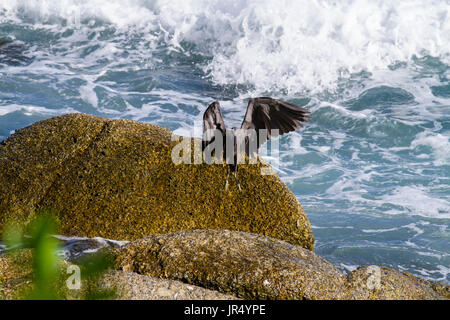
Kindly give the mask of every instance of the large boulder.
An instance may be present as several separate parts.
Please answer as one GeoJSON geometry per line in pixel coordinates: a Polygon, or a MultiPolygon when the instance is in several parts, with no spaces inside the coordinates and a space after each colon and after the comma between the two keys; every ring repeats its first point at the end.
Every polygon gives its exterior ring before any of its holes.
{"type": "Polygon", "coordinates": [[[0,144],[0,233],[6,221],[27,221],[39,209],[51,209],[58,214],[62,235],[100,237],[121,240],[134,240],[150,234],[203,229],[225,229],[250,232],[275,237],[312,250],[314,241],[309,221],[296,198],[276,175],[260,175],[262,163],[240,166],[239,177],[243,191],[238,190],[233,179],[230,179],[230,193],[224,191],[226,169],[223,165],[191,164],[174,164],[171,157],[172,149],[179,141],[172,141],[172,132],[157,126],[129,120],[113,120],[81,114],[69,114],[39,122],[18,131],[0,144]]]}
{"type": "Polygon", "coordinates": [[[400,272],[389,268],[374,266],[363,266],[351,272],[347,277],[347,287],[350,299],[365,300],[429,300],[450,299],[449,286],[444,284],[430,281],[419,278],[405,272],[400,272]],[[379,277],[378,281],[375,277],[379,277]]]}
{"type": "MultiPolygon", "coordinates": [[[[115,289],[115,294],[111,298],[123,300],[222,300],[238,299],[235,296],[223,294],[219,292],[169,279],[161,279],[129,272],[111,270],[106,272],[98,279],[98,283],[92,283],[89,285],[103,289],[115,289]]],[[[9,300],[24,298],[23,294],[32,288],[33,284],[33,270],[32,266],[33,258],[33,251],[29,249],[19,251],[13,255],[5,254],[0,255],[0,300],[4,299],[9,300]]],[[[73,264],[60,259],[59,264],[61,268],[62,277],[60,287],[56,287],[59,296],[66,299],[81,299],[86,297],[86,289],[88,286],[88,280],[84,279],[80,289],[68,289],[64,282],[69,276],[65,270],[73,264]]]]}
{"type": "MultiPolygon", "coordinates": [[[[65,271],[73,263],[63,260],[59,261],[60,273],[54,288],[61,298],[78,299],[86,298],[89,288],[106,289],[114,288],[116,292],[115,299],[232,299],[240,298],[251,299],[356,299],[360,300],[375,299],[450,299],[449,285],[422,279],[384,267],[372,266],[361,267],[347,275],[342,273],[329,263],[308,250],[277,239],[249,233],[224,230],[200,230],[160,235],[156,234],[127,244],[121,247],[105,247],[96,254],[107,254],[111,260],[111,269],[107,271],[99,278],[82,277],[81,290],[67,289],[66,282],[69,276],[65,271]]],[[[0,299],[14,299],[23,297],[22,293],[29,292],[33,285],[33,249],[24,249],[12,254],[0,254],[0,299]]],[[[89,261],[90,255],[84,256],[84,262],[89,261]]]]}
{"type": "Polygon", "coordinates": [[[449,299],[448,286],[423,280],[413,276],[390,269],[374,266],[362,267],[347,275],[341,272],[328,262],[310,251],[277,239],[249,233],[224,230],[199,230],[197,231],[154,235],[132,242],[114,250],[115,265],[117,269],[162,278],[177,280],[246,299],[394,299],[449,299]]]}
{"type": "Polygon", "coordinates": [[[18,298],[20,292],[31,285],[32,281],[32,265],[30,262],[32,258],[32,250],[28,249],[24,249],[18,254],[12,255],[0,254],[0,300],[8,299],[9,300],[18,298]]]}
{"type": "Polygon", "coordinates": [[[178,281],[166,279],[162,279],[130,272],[118,271],[112,271],[104,275],[102,281],[104,286],[116,288],[116,299],[125,300],[236,300],[236,297],[200,287],[191,285],[178,281]]]}
{"type": "Polygon", "coordinates": [[[331,264],[308,250],[279,240],[255,234],[225,230],[199,230],[197,231],[154,235],[129,243],[115,251],[116,268],[126,271],[162,278],[167,278],[182,281],[246,299],[341,299],[345,297],[345,276],[331,264]]]}

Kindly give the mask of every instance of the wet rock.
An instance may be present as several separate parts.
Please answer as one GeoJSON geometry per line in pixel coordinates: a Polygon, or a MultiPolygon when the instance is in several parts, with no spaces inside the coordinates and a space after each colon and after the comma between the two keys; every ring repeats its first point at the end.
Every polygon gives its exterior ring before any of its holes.
{"type": "Polygon", "coordinates": [[[177,281],[165,279],[161,279],[152,277],[129,272],[115,271],[107,274],[103,280],[106,286],[117,288],[117,299],[126,300],[234,300],[238,298],[200,287],[187,284],[177,281]]]}
{"type": "Polygon", "coordinates": [[[32,271],[31,265],[29,262],[32,257],[32,250],[26,249],[19,254],[13,255],[0,254],[0,300],[5,299],[13,299],[17,298],[17,293],[21,290],[31,285],[32,281],[31,273],[32,271]]]}
{"type": "MultiPolygon", "coordinates": [[[[111,298],[123,300],[222,300],[238,299],[231,295],[226,295],[218,292],[172,280],[165,279],[161,279],[129,272],[117,271],[112,270],[103,275],[93,286],[102,289],[115,289],[115,294],[111,298]]],[[[33,250],[29,249],[25,249],[13,255],[0,254],[0,300],[5,299],[9,300],[14,299],[23,298],[22,293],[26,290],[30,290],[33,285],[33,270],[32,266],[33,256],[33,250]]],[[[65,284],[65,280],[70,275],[66,273],[66,269],[73,264],[60,260],[62,276],[61,287],[58,289],[59,297],[71,300],[78,300],[86,297],[86,290],[88,283],[86,279],[82,279],[82,284],[79,289],[69,289],[65,284]]]]}
{"type": "MultiPolygon", "coordinates": [[[[28,298],[37,278],[34,267],[35,263],[34,249],[21,249],[13,253],[3,254],[0,255],[0,299],[12,300],[28,298]]],[[[62,271],[49,281],[45,285],[52,286],[51,290],[55,293],[55,297],[63,297],[66,291],[65,280],[67,276],[66,270],[70,264],[64,260],[58,260],[56,269],[62,271]]]]}
{"type": "Polygon", "coordinates": [[[224,230],[197,230],[199,231],[154,235],[135,241],[115,250],[116,268],[156,277],[178,280],[246,299],[448,299],[448,287],[393,270],[376,266],[362,267],[346,276],[332,265],[312,252],[279,240],[254,234],[224,230]]]}
{"type": "MultiPolygon", "coordinates": [[[[257,299],[356,299],[360,300],[409,299],[432,300],[450,298],[448,285],[418,278],[409,274],[378,266],[364,266],[346,275],[312,252],[279,240],[249,233],[223,230],[201,230],[161,235],[152,235],[117,248],[107,247],[101,249],[113,259],[113,270],[109,270],[98,280],[82,277],[82,289],[67,289],[66,282],[69,276],[66,271],[72,264],[63,260],[59,261],[61,275],[56,289],[60,297],[68,299],[82,299],[88,297],[86,288],[109,289],[116,289],[115,299],[232,299],[236,298],[257,299]]],[[[7,254],[0,255],[0,299],[17,299],[24,290],[30,290],[33,284],[32,249],[23,249],[13,255],[7,254]]]]}
{"type": "Polygon", "coordinates": [[[348,275],[347,287],[350,299],[367,300],[431,300],[446,299],[450,298],[449,291],[449,286],[442,284],[421,279],[408,273],[402,273],[392,269],[375,266],[364,266],[355,270],[348,275]]]}
{"type": "Polygon", "coordinates": [[[103,128],[106,121],[83,115],[76,115],[68,117],[58,117],[48,121],[38,122],[31,126],[16,131],[16,133],[4,141],[0,147],[0,233],[6,219],[25,221],[38,205],[54,182],[60,179],[64,165],[69,159],[81,155],[103,128]],[[76,143],[72,137],[79,137],[76,143]]]}
{"type": "Polygon", "coordinates": [[[39,209],[51,208],[57,211],[62,234],[72,236],[100,237],[119,240],[134,240],[150,234],[205,229],[225,229],[250,232],[275,237],[312,250],[314,241],[309,221],[301,206],[295,197],[276,175],[261,175],[262,163],[240,166],[239,177],[243,190],[239,192],[234,182],[230,180],[230,193],[223,192],[226,170],[223,165],[176,165],[171,160],[172,149],[179,141],[171,141],[171,131],[152,125],[129,120],[112,120],[80,114],[70,114],[45,120],[19,130],[0,145],[0,233],[6,220],[26,221],[39,209]]]}
{"type": "Polygon", "coordinates": [[[309,250],[275,239],[254,234],[224,230],[197,230],[199,231],[153,235],[126,245],[116,250],[116,266],[120,269],[161,278],[178,280],[247,299],[345,299],[345,276],[332,265],[309,250]]]}

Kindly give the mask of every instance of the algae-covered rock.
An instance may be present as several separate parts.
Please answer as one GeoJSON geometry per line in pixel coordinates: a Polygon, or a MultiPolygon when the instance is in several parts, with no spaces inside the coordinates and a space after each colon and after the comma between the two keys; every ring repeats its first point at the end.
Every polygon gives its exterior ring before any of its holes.
{"type": "Polygon", "coordinates": [[[105,120],[81,115],[54,118],[48,121],[38,122],[31,126],[19,130],[12,136],[0,143],[0,233],[5,220],[12,219],[25,220],[44,198],[51,185],[60,178],[65,164],[69,159],[81,155],[103,128],[106,122],[105,120]]]}
{"type": "Polygon", "coordinates": [[[223,294],[219,292],[173,280],[163,279],[142,275],[136,273],[120,271],[111,271],[103,277],[103,282],[106,286],[116,288],[117,290],[117,295],[116,299],[125,300],[236,300],[237,298],[231,295],[223,294]]]}
{"type": "Polygon", "coordinates": [[[27,221],[36,209],[51,208],[58,211],[62,235],[101,237],[120,240],[134,240],[153,233],[165,233],[198,229],[227,229],[257,233],[281,239],[312,250],[314,240],[308,219],[295,197],[276,175],[260,175],[262,164],[239,166],[239,178],[243,189],[241,193],[230,178],[230,193],[223,192],[226,170],[224,165],[190,164],[174,164],[171,157],[172,149],[179,141],[171,141],[172,135],[171,131],[152,125],[129,120],[112,120],[81,114],[69,114],[39,122],[18,131],[0,144],[0,232],[6,220],[27,221]]]}
{"type": "Polygon", "coordinates": [[[374,266],[365,266],[359,268],[348,274],[347,288],[351,299],[366,300],[411,300],[450,299],[449,287],[443,284],[422,279],[414,276],[408,273],[403,273],[389,268],[374,266]]]}
{"type": "MultiPolygon", "coordinates": [[[[195,231],[160,235],[156,234],[130,243],[120,248],[104,247],[99,255],[106,254],[112,263],[109,270],[105,270],[99,278],[90,278],[82,271],[82,286],[78,289],[69,289],[66,284],[70,274],[65,271],[74,264],[64,260],[59,260],[60,272],[55,289],[59,297],[66,299],[81,299],[93,296],[87,294],[89,290],[114,290],[116,294],[108,298],[121,299],[232,299],[238,298],[255,299],[356,299],[361,300],[378,299],[418,299],[423,300],[449,299],[449,285],[422,279],[384,267],[372,266],[361,267],[347,275],[340,272],[329,263],[308,250],[280,240],[254,234],[224,230],[199,230],[195,231]]],[[[23,249],[14,254],[0,254],[0,299],[16,299],[24,296],[20,293],[28,292],[34,286],[32,265],[33,251],[29,249],[23,249]]]]}
{"type": "MultiPolygon", "coordinates": [[[[110,298],[122,300],[231,300],[237,299],[236,297],[200,287],[187,284],[177,281],[165,279],[161,279],[129,272],[111,270],[106,272],[98,279],[98,283],[91,284],[98,288],[107,289],[113,289],[115,293],[110,298]]],[[[24,293],[30,290],[33,287],[32,250],[26,249],[19,252],[13,255],[0,254],[0,300],[12,300],[25,298],[24,293]]],[[[66,268],[73,265],[61,259],[59,262],[62,267],[62,280],[58,289],[57,287],[59,297],[63,299],[74,300],[82,299],[86,297],[86,288],[88,288],[88,280],[82,278],[82,284],[79,289],[69,289],[64,282],[71,275],[66,272],[66,268]]]]}
{"type": "Polygon", "coordinates": [[[0,300],[8,299],[9,300],[18,298],[18,293],[25,288],[30,287],[32,282],[32,276],[31,278],[32,268],[30,262],[32,258],[32,251],[28,249],[24,250],[21,250],[20,254],[10,255],[4,254],[0,254],[0,300]]]}
{"type": "Polygon", "coordinates": [[[137,273],[156,277],[174,279],[247,299],[356,299],[360,300],[375,299],[448,299],[448,286],[417,278],[411,275],[376,266],[362,267],[347,275],[339,271],[331,264],[312,252],[277,239],[249,233],[224,230],[199,230],[195,231],[151,236],[133,242],[114,250],[116,268],[137,273]]]}
{"type": "Polygon", "coordinates": [[[130,243],[116,250],[116,264],[117,268],[151,276],[178,280],[247,299],[344,299],[345,276],[332,265],[309,250],[275,239],[254,234],[224,230],[197,230],[199,231],[154,235],[130,243]]]}
{"type": "MultiPolygon", "coordinates": [[[[35,253],[34,249],[21,249],[13,253],[5,254],[0,254],[0,300],[30,299],[30,295],[37,282],[36,278],[35,259],[35,253]]],[[[55,270],[59,270],[53,274],[51,270],[46,276],[50,276],[45,283],[46,288],[53,292],[55,297],[63,297],[66,293],[65,281],[68,276],[65,271],[70,264],[64,260],[58,260],[57,265],[55,270]]],[[[41,275],[41,280],[46,277],[41,275]]],[[[33,299],[39,297],[33,296],[33,299]]],[[[48,298],[48,296],[44,296],[43,298],[48,298]]],[[[51,266],[46,267],[51,268],[51,266]]]]}

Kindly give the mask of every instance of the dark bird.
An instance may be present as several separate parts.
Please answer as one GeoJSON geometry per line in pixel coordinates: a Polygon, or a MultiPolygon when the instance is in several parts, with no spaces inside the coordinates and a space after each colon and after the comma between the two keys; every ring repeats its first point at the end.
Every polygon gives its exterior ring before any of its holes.
{"type": "MultiPolygon", "coordinates": [[[[225,190],[228,191],[228,179],[230,171],[232,171],[239,189],[241,190],[239,182],[237,178],[238,164],[238,152],[243,149],[238,149],[238,142],[243,141],[243,145],[245,152],[249,158],[254,156],[257,153],[260,146],[273,136],[280,135],[299,129],[303,127],[302,123],[307,122],[309,111],[304,108],[285,102],[268,97],[260,97],[251,99],[248,104],[246,113],[240,130],[234,127],[230,130],[227,130],[223,118],[219,102],[216,101],[210,104],[203,116],[203,135],[202,150],[213,149],[211,146],[218,146],[215,142],[217,135],[221,136],[222,143],[221,147],[223,152],[221,152],[222,160],[225,160],[227,165],[227,173],[225,185],[225,190]],[[257,132],[253,135],[248,135],[247,132],[257,132]],[[230,146],[227,153],[227,141],[230,146]]],[[[221,139],[217,139],[219,143],[221,139]]]]}

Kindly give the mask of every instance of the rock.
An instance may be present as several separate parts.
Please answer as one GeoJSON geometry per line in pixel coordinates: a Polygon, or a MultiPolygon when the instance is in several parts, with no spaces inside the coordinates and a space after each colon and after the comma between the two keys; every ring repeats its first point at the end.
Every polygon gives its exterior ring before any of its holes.
{"type": "Polygon", "coordinates": [[[80,115],[76,116],[59,117],[46,121],[38,122],[29,127],[21,129],[0,144],[0,233],[6,219],[16,219],[24,221],[38,205],[54,182],[60,178],[65,163],[72,158],[82,154],[96,136],[100,133],[106,122],[92,117],[80,115]]]}
{"type": "Polygon", "coordinates": [[[373,266],[366,266],[356,269],[347,276],[348,279],[347,286],[349,292],[350,299],[367,300],[429,300],[450,299],[449,286],[442,284],[421,279],[408,273],[403,273],[389,268],[373,266]]]}
{"type": "MultiPolygon", "coordinates": [[[[105,247],[103,253],[109,252],[115,270],[110,270],[96,283],[89,282],[92,288],[104,289],[116,287],[117,299],[194,299],[199,300],[244,298],[249,299],[356,299],[361,300],[378,299],[418,299],[423,300],[450,299],[448,285],[418,278],[409,274],[382,267],[372,266],[361,267],[347,275],[340,272],[329,263],[310,251],[283,241],[254,234],[221,230],[200,230],[198,231],[149,236],[119,248],[105,247]]],[[[24,291],[32,288],[32,249],[23,249],[13,255],[0,254],[0,299],[15,299],[24,291]]],[[[86,298],[89,278],[82,277],[81,290],[68,289],[66,285],[69,275],[66,271],[72,264],[61,259],[59,263],[61,275],[55,288],[61,298],[76,299],[86,298]]]]}
{"type": "Polygon", "coordinates": [[[345,276],[332,265],[309,250],[275,239],[249,233],[224,230],[197,230],[199,231],[154,235],[135,241],[116,250],[116,264],[118,269],[161,278],[168,278],[189,283],[246,299],[344,299],[345,276]]]}
{"type": "Polygon", "coordinates": [[[32,256],[32,250],[26,249],[19,254],[13,255],[0,254],[0,300],[7,299],[13,299],[17,297],[17,292],[30,285],[32,281],[31,274],[32,270],[31,265],[29,262],[32,256]],[[23,266],[20,268],[17,266],[23,266]]]}
{"type": "Polygon", "coordinates": [[[280,240],[249,233],[224,230],[199,230],[190,232],[154,235],[138,240],[114,250],[116,268],[150,276],[178,280],[246,299],[448,299],[448,287],[389,269],[375,266],[359,268],[346,276],[332,265],[312,252],[280,240]],[[379,283],[372,277],[379,271],[379,283]]]}
{"type": "MultiPolygon", "coordinates": [[[[22,249],[12,254],[0,254],[0,300],[6,299],[8,300],[23,299],[31,291],[35,277],[33,268],[34,264],[34,249],[22,249]]],[[[64,294],[66,286],[58,285],[64,283],[67,276],[68,275],[64,272],[70,264],[64,260],[58,260],[58,269],[63,271],[63,273],[57,275],[49,285],[54,285],[54,289],[55,295],[60,296],[64,294]]]]}
{"type": "Polygon", "coordinates": [[[230,190],[228,194],[223,191],[226,169],[223,165],[175,165],[171,158],[172,148],[179,142],[171,140],[171,131],[152,125],[129,120],[113,120],[80,114],[69,114],[39,122],[18,131],[0,144],[0,233],[6,220],[26,221],[39,209],[51,208],[58,212],[62,234],[72,236],[100,237],[119,240],[134,240],[150,234],[186,231],[197,229],[226,229],[256,233],[280,239],[312,250],[314,241],[309,221],[296,198],[276,175],[261,175],[260,171],[264,164],[240,165],[239,178],[244,191],[239,192],[232,178],[230,182],[230,190]]]}
{"type": "Polygon", "coordinates": [[[234,300],[238,298],[230,295],[226,295],[218,292],[172,280],[164,279],[160,279],[152,277],[129,272],[117,271],[108,273],[103,280],[109,287],[117,287],[118,299],[123,300],[234,300]]]}
{"type": "MultiPolygon", "coordinates": [[[[237,299],[236,297],[199,287],[172,280],[165,279],[161,279],[129,272],[117,271],[112,270],[103,275],[100,280],[100,286],[96,285],[96,287],[103,288],[116,288],[116,295],[115,299],[124,300],[173,300],[177,299],[182,300],[233,300],[237,299]]],[[[5,299],[11,300],[19,298],[24,289],[30,289],[33,283],[32,268],[32,262],[33,250],[29,249],[25,249],[13,255],[0,254],[0,300],[5,299]]],[[[60,290],[61,297],[72,300],[84,297],[84,290],[88,287],[85,278],[79,290],[69,289],[65,286],[65,280],[69,275],[65,271],[68,266],[73,265],[65,261],[60,259],[61,270],[63,278],[61,282],[62,287],[60,290]]]]}

